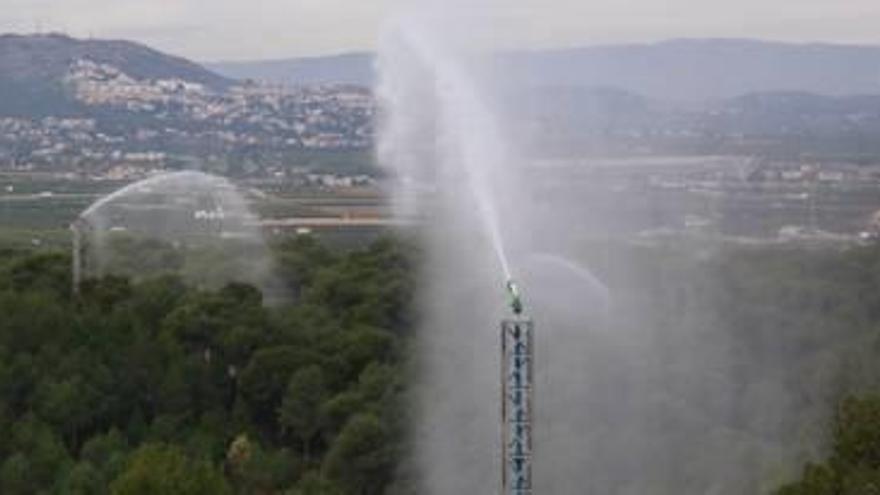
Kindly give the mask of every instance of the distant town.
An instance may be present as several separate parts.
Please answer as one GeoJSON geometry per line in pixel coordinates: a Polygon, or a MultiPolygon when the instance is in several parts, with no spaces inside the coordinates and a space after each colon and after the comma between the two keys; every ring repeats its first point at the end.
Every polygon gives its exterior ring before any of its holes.
{"type": "MultiPolygon", "coordinates": [[[[0,37],[9,46],[0,64],[0,110],[0,215],[29,239],[32,226],[62,229],[91,200],[121,185],[167,171],[195,169],[230,177],[250,189],[269,230],[386,225],[390,209],[381,184],[386,175],[374,161],[378,108],[373,89],[366,84],[261,82],[216,74],[196,64],[125,42],[78,40],[60,35],[0,37]],[[8,53],[27,53],[17,59],[8,53]]],[[[864,96],[835,97],[793,92],[767,92],[686,104],[662,101],[625,90],[593,87],[550,88],[537,86],[510,88],[496,95],[509,139],[521,149],[534,187],[548,203],[578,197],[585,211],[575,229],[584,229],[584,237],[613,210],[616,234],[649,242],[681,236],[746,240],[845,242],[874,242],[880,235],[880,97],[864,96]]]]}
{"type": "Polygon", "coordinates": [[[54,171],[115,180],[138,177],[156,170],[186,167],[191,160],[229,168],[233,175],[255,174],[269,176],[297,172],[288,158],[298,152],[335,150],[352,151],[368,149],[372,144],[374,105],[370,92],[364,88],[342,85],[324,85],[296,88],[245,82],[220,93],[201,84],[179,79],[138,80],[110,65],[81,59],[72,63],[63,83],[76,101],[88,107],[95,116],[29,118],[0,116],[0,168],[17,171],[54,171]]]}

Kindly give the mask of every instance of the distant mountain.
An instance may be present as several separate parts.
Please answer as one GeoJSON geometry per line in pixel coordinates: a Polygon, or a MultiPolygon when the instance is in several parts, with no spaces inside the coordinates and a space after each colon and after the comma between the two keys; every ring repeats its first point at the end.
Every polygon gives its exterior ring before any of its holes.
{"type": "Polygon", "coordinates": [[[715,121],[722,124],[720,131],[757,135],[799,134],[809,136],[852,134],[863,136],[876,136],[880,129],[880,95],[844,96],[835,97],[805,93],[779,92],[756,93],[726,100],[715,106],[715,121]]]}
{"type": "MultiPolygon", "coordinates": [[[[499,57],[498,64],[503,75],[520,85],[531,86],[611,87],[660,100],[685,101],[702,101],[729,98],[751,93],[789,91],[837,96],[861,94],[880,94],[880,47],[825,44],[798,44],[732,39],[690,39],[666,41],[654,44],[611,45],[559,50],[508,53],[499,57]]],[[[279,82],[341,82],[365,84],[374,80],[373,59],[368,53],[320,58],[280,60],[269,62],[242,62],[230,64],[211,64],[211,68],[229,77],[261,79],[279,82]]]]}
{"type": "Polygon", "coordinates": [[[374,63],[374,55],[363,53],[353,53],[334,56],[246,62],[221,62],[205,64],[208,68],[227,77],[237,79],[248,79],[295,85],[305,85],[327,83],[338,83],[371,86],[375,78],[374,63]]]}
{"type": "Polygon", "coordinates": [[[657,104],[639,95],[612,88],[586,88],[566,86],[535,88],[523,88],[504,95],[503,106],[508,109],[507,119],[561,132],[566,129],[581,132],[598,132],[602,129],[610,127],[626,127],[630,125],[640,124],[650,119],[657,104]]]}
{"type": "Polygon", "coordinates": [[[675,40],[655,44],[606,46],[556,51],[512,54],[506,62],[510,76],[526,84],[542,85],[550,81],[560,85],[595,86],[611,86],[657,99],[681,101],[708,100],[734,97],[750,93],[792,91],[829,95],[847,95],[880,93],[880,47],[821,44],[793,44],[747,40],[719,39],[675,40]]]}
{"type": "Polygon", "coordinates": [[[0,115],[61,114],[75,112],[79,106],[67,96],[63,81],[71,66],[77,61],[84,60],[115,67],[130,77],[140,80],[177,79],[202,84],[214,89],[226,88],[231,81],[185,59],[165,54],[133,42],[117,40],[81,40],[58,34],[38,35],[8,35],[0,35],[0,115]]]}
{"type": "Polygon", "coordinates": [[[803,157],[869,161],[880,155],[880,95],[829,96],[802,92],[763,92],[700,103],[674,104],[618,90],[563,87],[557,88],[539,87],[506,95],[505,118],[521,146],[536,156],[570,156],[642,153],[672,154],[740,154],[794,158],[803,157]]]}

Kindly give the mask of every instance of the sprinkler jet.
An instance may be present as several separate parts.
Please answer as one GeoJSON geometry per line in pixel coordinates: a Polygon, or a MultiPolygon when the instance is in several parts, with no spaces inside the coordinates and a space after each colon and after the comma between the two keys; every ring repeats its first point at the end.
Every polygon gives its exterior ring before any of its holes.
{"type": "Polygon", "coordinates": [[[514,280],[511,279],[507,281],[506,286],[510,299],[510,305],[513,312],[517,316],[523,314],[524,306],[522,300],[521,294],[518,286],[514,280]]]}

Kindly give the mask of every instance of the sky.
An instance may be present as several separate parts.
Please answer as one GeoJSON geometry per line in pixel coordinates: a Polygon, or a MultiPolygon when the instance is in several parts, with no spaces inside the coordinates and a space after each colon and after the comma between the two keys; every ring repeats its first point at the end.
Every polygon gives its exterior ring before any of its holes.
{"type": "MultiPolygon", "coordinates": [[[[272,59],[372,50],[386,18],[410,6],[408,0],[0,0],[0,32],[64,32],[78,37],[121,38],[143,42],[155,48],[201,61],[272,59]]],[[[628,42],[648,42],[671,38],[712,37],[754,38],[800,42],[815,41],[880,45],[880,0],[445,0],[444,5],[458,3],[459,15],[485,18],[495,43],[502,48],[537,49],[628,42]]]]}

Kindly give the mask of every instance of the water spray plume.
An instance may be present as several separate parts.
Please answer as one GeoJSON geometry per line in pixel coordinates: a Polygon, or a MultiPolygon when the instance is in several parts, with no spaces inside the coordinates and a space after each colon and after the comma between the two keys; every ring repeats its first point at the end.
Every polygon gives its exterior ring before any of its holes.
{"type": "Polygon", "coordinates": [[[511,270],[500,225],[501,221],[497,203],[496,180],[491,173],[496,165],[503,161],[506,155],[505,144],[496,122],[462,63],[431,35],[434,29],[426,16],[412,15],[402,17],[392,26],[393,38],[407,48],[408,54],[426,69],[427,77],[433,78],[434,94],[439,106],[439,127],[444,134],[440,138],[456,142],[455,151],[446,157],[446,165],[462,174],[466,186],[475,203],[477,216],[496,256],[504,280],[511,279],[511,270]]]}
{"type": "MultiPolygon", "coordinates": [[[[730,307],[725,296],[731,289],[706,276],[707,265],[693,262],[692,251],[621,236],[643,222],[638,205],[655,197],[635,192],[624,200],[593,181],[606,171],[590,166],[591,158],[540,138],[543,119],[548,88],[529,87],[528,74],[504,71],[512,56],[490,57],[493,23],[476,23],[473,12],[489,5],[478,0],[428,1],[426,6],[395,17],[387,26],[380,46],[378,95],[382,105],[379,156],[392,176],[405,178],[394,185],[396,211],[417,215],[426,251],[420,284],[419,368],[411,477],[420,483],[416,493],[431,495],[498,493],[500,467],[498,433],[499,363],[528,374],[511,378],[508,433],[531,435],[531,429],[518,422],[516,398],[527,399],[526,378],[534,370],[534,492],[555,495],[600,494],[763,493],[767,479],[788,473],[793,459],[814,457],[811,445],[799,445],[805,430],[822,423],[824,411],[803,406],[818,403],[826,385],[797,388],[792,383],[833,382],[819,361],[791,368],[792,341],[780,340],[794,332],[783,312],[758,313],[763,307],[730,307]],[[512,352],[498,362],[498,317],[509,323],[510,350],[518,348],[532,315],[542,326],[534,335],[534,361],[512,352]],[[731,313],[750,314],[761,327],[737,333],[731,313]],[[528,287],[528,309],[519,289],[528,287]]],[[[579,115],[580,91],[562,91],[573,112],[579,115]]],[[[641,168],[619,172],[630,178],[641,187],[641,168]]],[[[518,456],[520,444],[506,441],[511,458],[518,456]]],[[[671,212],[650,210],[663,218],[671,212]]],[[[493,2],[504,10],[510,3],[493,2]]]]}
{"type": "Polygon", "coordinates": [[[98,200],[83,212],[72,225],[74,245],[73,259],[74,287],[75,291],[81,279],[114,275],[125,276],[137,280],[167,275],[175,275],[194,285],[205,288],[218,288],[232,282],[244,282],[259,288],[267,302],[280,302],[286,295],[283,285],[275,274],[273,258],[258,222],[243,192],[227,179],[196,171],[183,171],[156,175],[124,187],[98,200]]]}

